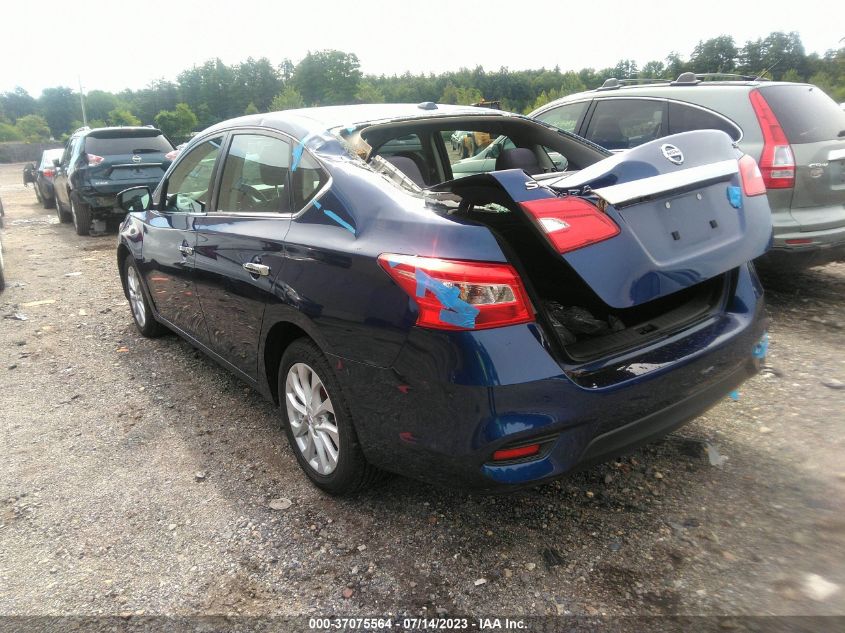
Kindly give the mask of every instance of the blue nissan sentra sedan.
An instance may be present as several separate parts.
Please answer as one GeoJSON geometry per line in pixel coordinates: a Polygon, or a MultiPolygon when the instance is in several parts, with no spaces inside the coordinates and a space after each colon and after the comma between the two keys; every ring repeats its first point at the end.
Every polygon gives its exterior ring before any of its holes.
{"type": "Polygon", "coordinates": [[[281,421],[301,468],[317,486],[335,495],[359,490],[387,470],[448,486],[504,491],[543,482],[595,461],[614,457],[672,430],[708,409],[757,371],[766,347],[763,291],[750,262],[769,248],[772,222],[756,161],[738,151],[724,132],[683,132],[615,156],[583,139],[519,115],[486,109],[423,103],[326,107],[253,115],[223,122],[200,133],[182,150],[154,192],[142,187],[121,192],[118,203],[129,212],[119,232],[118,268],[136,326],[145,337],[173,330],[279,405],[281,421]],[[451,168],[461,157],[448,143],[456,130],[506,140],[488,171],[457,179],[451,168]]]}

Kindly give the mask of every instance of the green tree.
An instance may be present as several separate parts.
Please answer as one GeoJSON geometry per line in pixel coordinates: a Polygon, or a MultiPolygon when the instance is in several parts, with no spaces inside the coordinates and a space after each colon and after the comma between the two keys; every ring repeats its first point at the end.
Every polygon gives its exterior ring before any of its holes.
{"type": "Polygon", "coordinates": [[[736,64],[739,51],[732,37],[727,34],[704,41],[699,41],[691,55],[689,63],[694,72],[706,73],[710,72],[717,73],[732,73],[736,68],[736,64]]]}
{"type": "Polygon", "coordinates": [[[270,106],[270,111],[278,111],[301,108],[305,105],[302,97],[298,91],[291,86],[287,86],[284,90],[273,99],[270,106]]]}
{"type": "Polygon", "coordinates": [[[15,126],[23,138],[28,142],[36,142],[48,140],[51,136],[50,129],[45,119],[39,115],[32,114],[17,118],[15,126]]]}
{"type": "Polygon", "coordinates": [[[65,87],[45,88],[38,101],[42,115],[46,120],[54,137],[59,138],[64,132],[72,132],[71,125],[74,120],[82,119],[79,99],[72,89],[65,87]]]}
{"type": "Polygon", "coordinates": [[[19,129],[8,123],[0,123],[0,142],[19,141],[23,141],[24,138],[19,129]]]}
{"type": "Polygon", "coordinates": [[[27,115],[36,113],[37,109],[37,102],[27,91],[20,87],[16,87],[13,92],[6,92],[0,95],[0,110],[11,122],[15,122],[17,119],[27,115]]]}
{"type": "Polygon", "coordinates": [[[110,112],[120,106],[119,100],[114,94],[99,90],[93,90],[85,95],[85,99],[86,115],[89,120],[108,120],[110,112]]]}
{"type": "Polygon", "coordinates": [[[650,78],[659,79],[667,77],[667,73],[666,65],[662,62],[658,60],[652,60],[643,65],[638,75],[641,78],[650,78]]]}
{"type": "Polygon", "coordinates": [[[363,103],[385,103],[385,97],[381,90],[369,80],[363,80],[360,84],[356,97],[356,101],[363,103]]]}
{"type": "Polygon", "coordinates": [[[296,66],[291,82],[307,105],[326,105],[354,103],[362,75],[358,58],[355,54],[334,50],[324,50],[310,53],[296,66]]]}
{"type": "Polygon", "coordinates": [[[188,105],[184,103],[178,103],[173,111],[161,111],[154,118],[156,126],[169,137],[175,140],[180,140],[187,139],[198,123],[197,117],[188,105]]]}
{"type": "Polygon", "coordinates": [[[137,126],[141,125],[141,121],[128,110],[120,107],[111,110],[108,114],[108,120],[111,125],[118,126],[137,126]]]}
{"type": "Polygon", "coordinates": [[[235,89],[237,93],[237,100],[243,104],[244,109],[251,103],[260,111],[266,111],[272,100],[284,87],[279,72],[267,58],[254,59],[250,57],[244,62],[234,67],[234,73],[235,89]]]}
{"type": "Polygon", "coordinates": [[[244,114],[246,115],[255,114],[259,113],[259,109],[257,107],[254,102],[250,101],[246,108],[245,107],[244,114]]]}

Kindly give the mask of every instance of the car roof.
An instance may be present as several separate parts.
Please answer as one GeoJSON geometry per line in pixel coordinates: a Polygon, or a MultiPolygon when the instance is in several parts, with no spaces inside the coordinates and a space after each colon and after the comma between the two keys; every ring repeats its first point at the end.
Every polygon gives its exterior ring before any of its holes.
{"type": "MultiPolygon", "coordinates": [[[[715,79],[704,81],[700,79],[711,75],[705,74],[697,74],[683,82],[684,74],[677,80],[657,80],[650,83],[634,80],[630,83],[626,80],[607,79],[601,87],[565,96],[542,106],[528,116],[533,116],[555,106],[579,100],[619,96],[657,96],[671,98],[673,91],[677,94],[680,89],[699,90],[709,90],[715,88],[727,88],[731,89],[746,88],[775,85],[812,85],[801,82],[792,82],[772,81],[756,78],[729,79],[719,80],[715,79]]],[[[692,94],[685,91],[686,95],[692,94]]]]}
{"type": "Polygon", "coordinates": [[[322,134],[329,130],[345,127],[354,128],[384,122],[459,116],[509,116],[522,117],[517,114],[488,108],[424,102],[420,104],[365,104],[330,106],[296,109],[244,116],[219,123],[204,131],[203,136],[210,132],[237,127],[269,127],[278,129],[298,137],[322,134]]]}

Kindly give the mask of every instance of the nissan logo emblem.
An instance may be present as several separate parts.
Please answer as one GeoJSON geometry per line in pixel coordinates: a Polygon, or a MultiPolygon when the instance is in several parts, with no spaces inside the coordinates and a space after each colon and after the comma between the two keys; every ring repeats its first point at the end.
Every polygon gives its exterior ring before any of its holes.
{"type": "Polygon", "coordinates": [[[662,144],[661,150],[665,158],[674,164],[681,165],[684,161],[684,156],[681,150],[675,146],[670,144],[662,144]]]}
{"type": "MultiPolygon", "coordinates": [[[[132,160],[133,163],[140,163],[142,159],[141,156],[137,155],[133,155],[131,160],[132,160]]],[[[665,149],[664,152],[665,154],[665,149]]]]}

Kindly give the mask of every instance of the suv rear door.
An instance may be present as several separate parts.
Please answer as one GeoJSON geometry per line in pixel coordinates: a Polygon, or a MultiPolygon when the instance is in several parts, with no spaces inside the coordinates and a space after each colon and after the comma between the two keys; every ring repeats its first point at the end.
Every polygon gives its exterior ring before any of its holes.
{"type": "Polygon", "coordinates": [[[796,172],[791,204],[791,215],[801,225],[801,231],[821,230],[845,226],[845,114],[833,100],[817,87],[809,85],[790,84],[762,86],[758,89],[776,116],[792,148],[796,172]]]}

